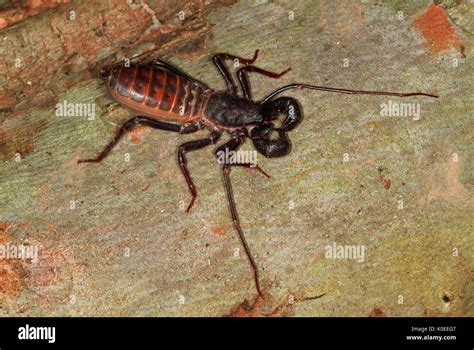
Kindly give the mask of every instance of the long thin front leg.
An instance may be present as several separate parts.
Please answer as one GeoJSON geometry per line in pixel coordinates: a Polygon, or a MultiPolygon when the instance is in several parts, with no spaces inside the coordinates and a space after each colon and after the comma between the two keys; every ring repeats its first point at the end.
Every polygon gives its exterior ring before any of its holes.
{"type": "Polygon", "coordinates": [[[238,60],[239,63],[246,64],[251,64],[257,59],[259,50],[256,50],[253,59],[247,59],[237,56],[232,55],[225,53],[218,53],[213,56],[212,60],[224,79],[227,86],[227,90],[234,95],[237,95],[237,88],[233,79],[230,73],[224,62],[226,60],[238,60]]]}
{"type": "Polygon", "coordinates": [[[346,94],[358,94],[373,95],[396,96],[400,97],[421,96],[436,98],[440,97],[437,95],[420,92],[405,93],[401,92],[374,91],[364,90],[358,90],[338,88],[329,87],[321,86],[299,83],[294,83],[279,88],[264,98],[261,102],[266,102],[270,100],[277,95],[285,91],[293,89],[309,89],[322,91],[339,93],[346,94]]]}
{"type": "Polygon", "coordinates": [[[196,188],[193,182],[187,167],[187,160],[185,154],[187,152],[203,148],[210,145],[215,143],[219,139],[221,134],[217,131],[213,131],[208,138],[194,141],[187,142],[180,145],[178,153],[178,162],[187,184],[190,192],[192,196],[192,198],[186,210],[188,214],[193,205],[197,197],[197,193],[196,188]]]}
{"type": "MultiPolygon", "coordinates": [[[[230,178],[231,165],[226,163],[223,164],[222,169],[224,180],[224,184],[226,192],[229,207],[232,219],[233,225],[238,234],[241,243],[244,248],[246,255],[253,270],[254,274],[254,278],[256,289],[258,293],[262,298],[264,297],[260,287],[259,278],[259,273],[257,265],[254,260],[249,247],[242,230],[240,224],[233,194],[230,178]]],[[[243,142],[243,138],[240,136],[235,136],[226,143],[221,146],[216,150],[216,154],[220,151],[225,150],[226,148],[230,151],[235,151],[243,142]]]]}
{"type": "Polygon", "coordinates": [[[268,71],[251,65],[240,68],[237,72],[237,75],[241,86],[244,98],[251,100],[251,93],[250,84],[248,79],[247,72],[255,72],[262,75],[275,79],[279,78],[291,70],[291,67],[288,68],[280,73],[268,71]]]}

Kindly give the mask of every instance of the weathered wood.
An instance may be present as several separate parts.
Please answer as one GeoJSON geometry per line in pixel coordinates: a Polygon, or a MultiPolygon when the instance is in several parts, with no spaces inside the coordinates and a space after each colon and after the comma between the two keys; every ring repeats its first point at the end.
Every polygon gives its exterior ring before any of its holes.
{"type": "MultiPolygon", "coordinates": [[[[77,1],[57,7],[54,11],[47,11],[2,30],[2,44],[0,52],[0,65],[3,69],[0,79],[2,86],[0,93],[0,109],[6,112],[23,111],[35,105],[45,105],[55,100],[57,95],[73,86],[78,82],[96,76],[89,73],[97,73],[95,68],[106,60],[110,61],[116,53],[127,58],[144,50],[162,48],[154,53],[159,54],[176,50],[176,46],[183,42],[188,42],[208,31],[210,27],[202,15],[211,9],[213,2],[206,3],[202,0],[184,1],[155,1],[151,3],[115,0],[97,2],[77,1]]],[[[10,16],[7,11],[0,16],[10,16]]]]}

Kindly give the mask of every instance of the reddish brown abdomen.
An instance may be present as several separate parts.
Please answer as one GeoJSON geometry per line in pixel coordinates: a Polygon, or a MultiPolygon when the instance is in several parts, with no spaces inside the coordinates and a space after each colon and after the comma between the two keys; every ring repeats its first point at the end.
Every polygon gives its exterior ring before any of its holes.
{"type": "Polygon", "coordinates": [[[132,65],[129,67],[118,67],[112,71],[107,86],[112,96],[117,99],[120,103],[132,109],[138,113],[159,119],[176,121],[177,122],[188,122],[199,118],[202,112],[209,90],[205,90],[202,86],[158,66],[138,66],[132,65]]]}

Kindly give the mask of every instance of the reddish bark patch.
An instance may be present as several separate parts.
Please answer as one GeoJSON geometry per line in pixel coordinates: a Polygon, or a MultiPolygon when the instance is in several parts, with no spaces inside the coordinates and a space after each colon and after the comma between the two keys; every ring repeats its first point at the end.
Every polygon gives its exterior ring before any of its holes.
{"type": "Polygon", "coordinates": [[[137,144],[135,145],[141,144],[141,143],[143,139],[143,134],[150,132],[150,129],[147,127],[136,127],[128,134],[130,135],[132,144],[137,144]]]}
{"type": "MultiPolygon", "coordinates": [[[[20,264],[14,260],[8,259],[0,259],[0,296],[6,296],[13,297],[17,295],[22,288],[22,278],[23,272],[20,264]]],[[[2,221],[0,224],[0,244],[5,245],[9,243],[11,238],[11,234],[8,231],[13,224],[9,222],[2,221]]]]}
{"type": "Polygon", "coordinates": [[[379,180],[384,184],[384,188],[388,190],[389,189],[391,188],[392,184],[392,183],[391,179],[386,179],[384,174],[383,173],[386,169],[382,167],[379,167],[378,170],[380,174],[379,176],[379,180]]]}
{"type": "Polygon", "coordinates": [[[450,24],[443,8],[434,4],[430,4],[425,12],[414,21],[413,25],[420,30],[426,41],[431,51],[437,53],[448,49],[452,47],[460,47],[460,41],[454,29],[450,24]]]}
{"type": "Polygon", "coordinates": [[[383,310],[383,308],[379,307],[374,307],[371,311],[368,316],[371,317],[387,317],[387,316],[383,310]]]}
{"type": "Polygon", "coordinates": [[[27,18],[38,14],[47,9],[53,8],[61,5],[61,3],[67,3],[72,0],[56,0],[52,1],[48,0],[28,0],[26,1],[18,2],[14,2],[6,8],[0,11],[0,29],[1,29],[21,21],[27,18]]]}
{"type": "Polygon", "coordinates": [[[5,244],[9,242],[10,238],[10,234],[8,231],[8,230],[12,225],[12,223],[4,221],[0,221],[0,244],[5,244]]]}
{"type": "Polygon", "coordinates": [[[251,305],[248,300],[245,300],[235,308],[232,310],[230,314],[226,315],[226,317],[253,317],[262,316],[261,307],[264,302],[264,300],[259,294],[251,305]]]}
{"type": "Polygon", "coordinates": [[[219,236],[223,236],[225,234],[226,228],[225,226],[215,226],[211,228],[211,232],[215,235],[219,236]]]}
{"type": "Polygon", "coordinates": [[[19,293],[22,288],[22,272],[20,264],[14,262],[10,260],[0,260],[0,294],[4,294],[8,296],[15,296],[19,293]]]}
{"type": "Polygon", "coordinates": [[[298,303],[319,299],[325,295],[325,293],[320,295],[308,297],[303,297],[301,298],[293,296],[290,301],[290,295],[285,298],[282,302],[275,307],[273,300],[268,293],[264,292],[265,300],[262,296],[258,295],[252,304],[247,300],[245,300],[231,311],[232,312],[225,317],[256,317],[260,316],[269,317],[281,317],[291,315],[289,312],[292,307],[298,303]]]}
{"type": "Polygon", "coordinates": [[[389,189],[390,189],[392,184],[391,179],[384,179],[386,178],[382,175],[380,175],[380,179],[384,184],[384,188],[388,190],[389,189]]]}

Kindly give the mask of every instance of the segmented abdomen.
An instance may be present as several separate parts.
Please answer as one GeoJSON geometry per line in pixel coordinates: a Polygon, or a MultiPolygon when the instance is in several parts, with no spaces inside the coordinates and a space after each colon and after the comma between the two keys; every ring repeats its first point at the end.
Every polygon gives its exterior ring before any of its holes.
{"type": "Polygon", "coordinates": [[[132,65],[128,67],[121,66],[114,69],[111,74],[108,84],[108,88],[112,95],[120,102],[126,106],[146,115],[157,118],[185,122],[198,118],[201,114],[208,95],[210,91],[198,83],[190,81],[186,78],[158,66],[142,66],[132,65]]]}

